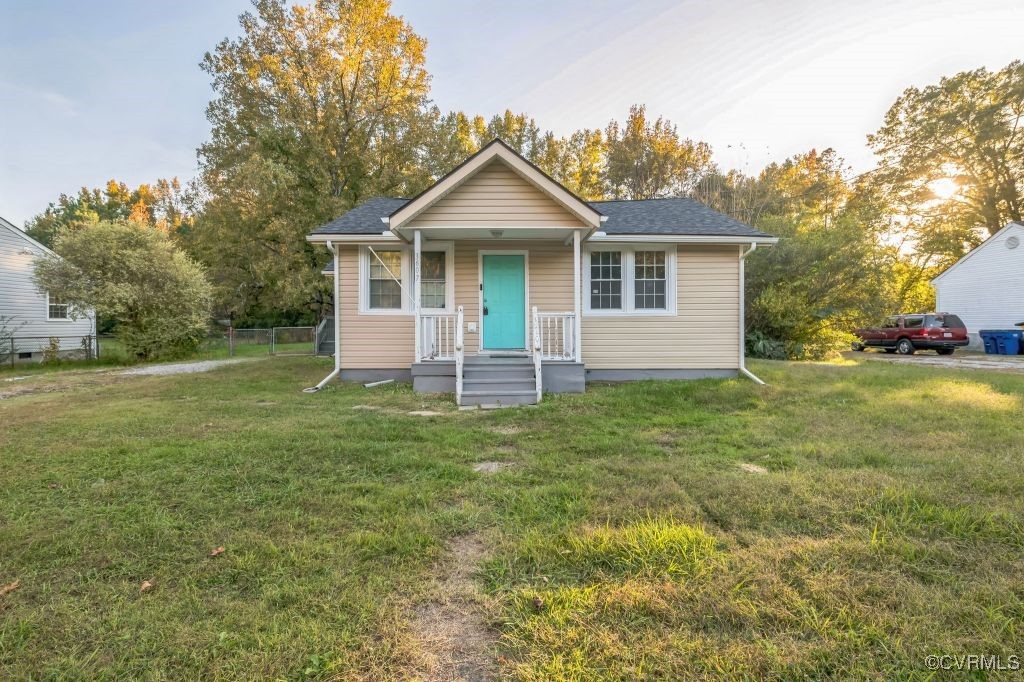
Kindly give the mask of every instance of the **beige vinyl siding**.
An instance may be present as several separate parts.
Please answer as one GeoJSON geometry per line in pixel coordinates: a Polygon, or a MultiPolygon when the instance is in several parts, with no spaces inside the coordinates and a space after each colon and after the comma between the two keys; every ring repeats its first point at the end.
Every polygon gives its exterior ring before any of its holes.
{"type": "Polygon", "coordinates": [[[360,315],[358,311],[359,283],[359,247],[347,245],[340,250],[341,356],[343,369],[375,369],[410,368],[414,358],[414,318],[412,314],[402,315],[360,315]]]}
{"type": "Polygon", "coordinates": [[[556,201],[520,176],[502,161],[492,161],[460,185],[409,222],[407,227],[454,226],[479,227],[509,227],[514,226],[530,227],[581,226],[581,221],[556,201]]]}
{"type": "Polygon", "coordinates": [[[478,333],[465,333],[466,352],[472,354],[479,352],[480,294],[479,251],[513,251],[528,250],[527,267],[529,278],[527,295],[530,308],[537,306],[540,311],[559,312],[573,311],[572,290],[573,265],[572,261],[573,247],[563,245],[561,241],[543,241],[486,240],[482,241],[459,241],[455,243],[455,306],[463,305],[466,323],[477,322],[478,333]]]}
{"type": "MultiPolygon", "coordinates": [[[[730,246],[680,246],[677,250],[677,316],[630,315],[602,317],[584,315],[582,334],[583,361],[589,369],[729,369],[738,367],[739,286],[738,281],[738,248],[730,246]]],[[[528,305],[549,312],[572,311],[572,247],[557,241],[456,241],[454,248],[454,304],[464,306],[465,323],[480,322],[480,251],[528,251],[528,305]]],[[[407,368],[413,363],[414,323],[412,315],[359,315],[358,310],[358,247],[342,247],[341,254],[342,368],[407,368]]],[[[480,334],[465,332],[466,354],[479,353],[480,334]]]]}
{"type": "Polygon", "coordinates": [[[677,316],[646,316],[634,314],[608,317],[584,316],[582,331],[582,356],[587,369],[730,369],[738,367],[739,288],[738,251],[736,247],[679,246],[677,250],[677,316]]]}

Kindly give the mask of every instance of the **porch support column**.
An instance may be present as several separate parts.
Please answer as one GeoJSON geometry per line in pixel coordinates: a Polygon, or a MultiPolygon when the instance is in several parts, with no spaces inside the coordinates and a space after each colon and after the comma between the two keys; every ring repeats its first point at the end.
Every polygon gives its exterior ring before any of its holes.
{"type": "Polygon", "coordinates": [[[421,265],[422,239],[420,230],[414,230],[414,256],[413,260],[414,268],[414,305],[415,331],[414,335],[415,343],[415,348],[414,361],[419,362],[421,358],[421,315],[420,311],[421,289],[421,265]]]}
{"type": "Polygon", "coordinates": [[[579,230],[574,230],[573,235],[573,248],[574,256],[573,260],[574,268],[574,280],[573,284],[574,298],[574,313],[575,317],[574,332],[574,353],[576,362],[581,362],[581,331],[582,323],[581,312],[582,308],[581,301],[581,239],[579,230]]]}

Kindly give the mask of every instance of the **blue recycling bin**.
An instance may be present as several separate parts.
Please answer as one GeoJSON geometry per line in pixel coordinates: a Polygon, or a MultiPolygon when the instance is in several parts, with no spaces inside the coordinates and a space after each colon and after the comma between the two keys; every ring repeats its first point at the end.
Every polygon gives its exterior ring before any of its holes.
{"type": "Polygon", "coordinates": [[[1021,354],[1024,349],[1024,330],[982,330],[978,332],[982,339],[987,354],[1011,355],[1016,355],[1021,354]]]}

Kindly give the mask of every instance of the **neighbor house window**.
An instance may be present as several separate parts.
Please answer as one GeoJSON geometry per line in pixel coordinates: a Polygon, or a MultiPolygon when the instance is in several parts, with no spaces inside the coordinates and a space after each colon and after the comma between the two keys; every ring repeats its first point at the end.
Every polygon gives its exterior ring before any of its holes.
{"type": "Polygon", "coordinates": [[[421,298],[420,302],[421,308],[430,309],[442,309],[446,307],[446,252],[421,252],[421,298]]]}
{"type": "Polygon", "coordinates": [[[402,308],[402,253],[398,251],[377,251],[369,254],[368,308],[375,310],[398,310],[402,308]]]}
{"type": "Polygon", "coordinates": [[[597,315],[668,315],[675,314],[675,247],[643,245],[625,245],[589,251],[589,268],[585,269],[585,286],[588,296],[584,300],[586,313],[597,315]]]}
{"type": "Polygon", "coordinates": [[[591,253],[590,278],[590,307],[595,310],[622,310],[623,279],[622,274],[622,253],[618,251],[596,251],[591,253]]]}
{"type": "Polygon", "coordinates": [[[68,304],[59,299],[47,294],[48,318],[50,320],[66,320],[70,319],[69,316],[68,304]]]}
{"type": "Polygon", "coordinates": [[[667,280],[666,267],[666,252],[660,251],[635,251],[634,256],[634,305],[637,310],[666,310],[666,284],[667,280]]]}

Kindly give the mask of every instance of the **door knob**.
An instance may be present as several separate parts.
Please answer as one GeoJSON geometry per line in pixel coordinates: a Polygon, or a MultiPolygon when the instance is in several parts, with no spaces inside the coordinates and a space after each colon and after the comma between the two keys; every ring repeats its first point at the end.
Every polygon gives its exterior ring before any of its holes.
{"type": "Polygon", "coordinates": [[[488,308],[489,307],[485,306],[483,308],[483,315],[488,315],[489,313],[488,308]]]}

